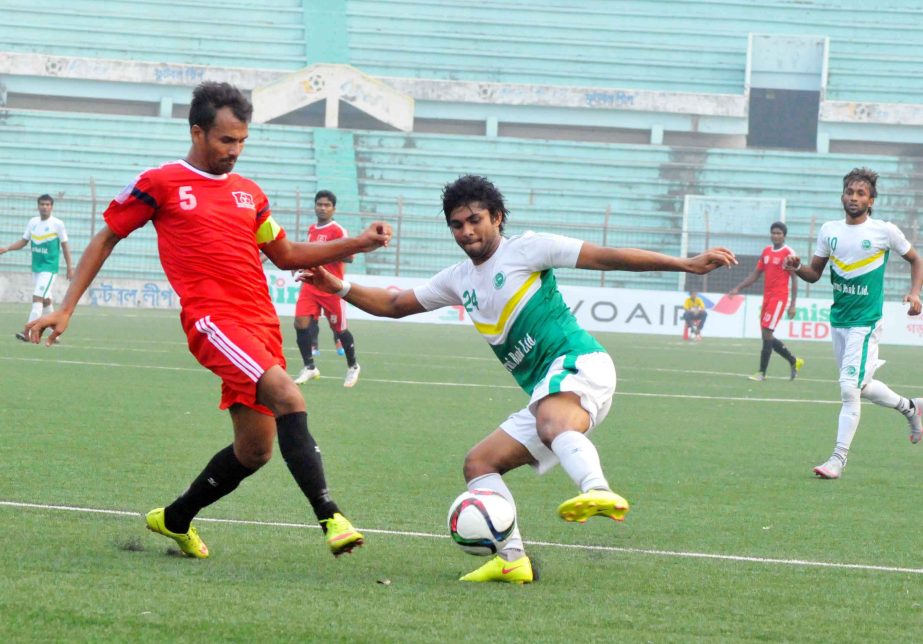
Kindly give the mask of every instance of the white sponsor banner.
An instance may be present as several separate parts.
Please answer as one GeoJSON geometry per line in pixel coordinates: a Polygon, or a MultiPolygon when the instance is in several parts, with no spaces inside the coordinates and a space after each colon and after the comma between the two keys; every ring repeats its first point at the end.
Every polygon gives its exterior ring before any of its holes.
{"type": "MultiPolygon", "coordinates": [[[[687,293],[675,292],[558,285],[559,289],[581,326],[589,331],[683,336],[682,306],[687,293]]],[[[721,293],[701,293],[709,312],[703,330],[703,336],[729,338],[759,338],[762,297],[758,296],[739,296],[732,299],[721,293]]],[[[829,319],[831,299],[798,298],[796,318],[790,320],[786,313],[776,327],[775,336],[783,340],[830,341],[829,319]]],[[[907,305],[897,302],[886,302],[884,308],[882,344],[923,345],[923,316],[906,316],[907,305]]],[[[272,299],[280,316],[293,316],[300,287],[289,271],[266,270],[272,299]]],[[[404,321],[419,323],[470,324],[470,319],[462,306],[455,306],[406,317],[404,321]]],[[[397,290],[412,288],[425,282],[422,278],[351,275],[347,278],[354,283],[397,290]]],[[[349,319],[381,319],[348,305],[347,314],[349,319]]]]}

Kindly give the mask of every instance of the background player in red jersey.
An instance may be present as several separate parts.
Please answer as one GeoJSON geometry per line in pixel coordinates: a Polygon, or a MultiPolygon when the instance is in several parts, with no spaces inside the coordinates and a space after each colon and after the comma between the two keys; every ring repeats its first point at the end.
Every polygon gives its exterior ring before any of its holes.
{"type": "Polygon", "coordinates": [[[60,309],[29,324],[30,341],[38,343],[45,328],[51,328],[49,346],[66,329],[77,303],[119,241],[151,220],[157,232],[159,255],[166,275],[181,301],[181,321],[190,350],[200,363],[222,379],[220,408],[229,410],[234,432],[233,443],[215,454],[203,471],[172,504],[147,513],[147,528],[174,540],[186,556],[204,558],[210,553],[190,522],[201,509],[225,496],[270,459],[275,436],[291,474],[311,504],[335,556],[351,550],[364,541],[329,495],[319,449],[308,430],[305,401],[286,371],[279,321],[270,299],[260,259],[260,250],[280,269],[295,269],[320,265],[359,252],[367,252],[387,244],[392,233],[387,223],[375,222],[358,237],[323,244],[293,243],[271,216],[268,199],[256,183],[231,172],[246,142],[252,105],[240,91],[227,83],[203,82],[194,91],[189,116],[192,145],[187,157],[141,173],[112,201],[104,214],[105,224],[86,247],[60,309]]]}
{"type": "Polygon", "coordinates": [[[781,341],[774,336],[774,331],[788,304],[788,318],[793,318],[796,310],[797,282],[794,276],[783,268],[785,258],[795,253],[785,242],[787,227],[783,222],[774,222],[770,228],[772,244],[763,250],[754,271],[737,286],[729,291],[729,296],[736,296],[740,291],[756,282],[761,275],[765,276],[764,291],[760,322],[763,343],[760,358],[759,371],[749,378],[758,382],[764,379],[773,349],[790,363],[790,376],[793,380],[804,363],[804,359],[796,358],[781,341]]]}
{"type": "MultiPolygon", "coordinates": [[[[356,359],[354,337],[348,329],[343,301],[339,296],[321,291],[306,281],[302,285],[296,305],[294,324],[298,346],[304,365],[294,382],[299,385],[321,376],[315,365],[313,349],[317,346],[320,315],[326,317],[336,340],[343,349],[348,367],[343,386],[352,388],[358,380],[360,369],[356,359]]],[[[318,221],[309,227],[308,242],[322,243],[348,237],[347,230],[334,220],[336,209],[336,195],[328,190],[321,190],[315,194],[315,213],[318,221]]],[[[344,262],[352,262],[352,256],[325,265],[326,270],[340,279],[344,279],[345,269],[344,262]]]]}

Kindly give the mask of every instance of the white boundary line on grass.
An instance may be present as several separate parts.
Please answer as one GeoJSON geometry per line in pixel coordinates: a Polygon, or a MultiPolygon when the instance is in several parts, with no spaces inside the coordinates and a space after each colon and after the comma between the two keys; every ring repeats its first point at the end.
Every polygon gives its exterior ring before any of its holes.
{"type": "MultiPolygon", "coordinates": [[[[856,570],[894,573],[923,574],[923,568],[912,568],[865,564],[857,564],[733,555],[610,546],[602,546],[571,544],[537,541],[524,541],[529,545],[580,550],[681,558],[702,559],[751,563],[856,570]]],[[[137,512],[91,508],[73,506],[7,501],[0,500],[0,506],[25,509],[50,510],[131,517],[141,517],[144,515],[137,512]]],[[[319,526],[300,523],[265,521],[207,518],[198,517],[197,521],[223,524],[308,529],[320,529],[319,526]]],[[[448,536],[422,532],[375,529],[359,527],[359,529],[370,534],[379,534],[437,539],[448,539],[448,536]]]]}
{"type": "MultiPolygon", "coordinates": [[[[772,403],[792,403],[834,405],[841,405],[841,400],[792,399],[788,398],[763,398],[684,394],[616,391],[615,396],[626,396],[704,400],[717,400],[741,402],[772,403]]],[[[176,367],[98,362],[61,360],[50,361],[39,358],[24,358],[0,356],[0,360],[35,362],[52,362],[56,364],[66,364],[123,368],[197,372],[205,375],[211,372],[199,367],[176,367]]],[[[447,382],[380,379],[364,377],[362,382],[370,382],[388,384],[431,386],[520,390],[516,385],[447,382]]],[[[321,376],[322,379],[341,379],[334,376],[321,376]]]]}

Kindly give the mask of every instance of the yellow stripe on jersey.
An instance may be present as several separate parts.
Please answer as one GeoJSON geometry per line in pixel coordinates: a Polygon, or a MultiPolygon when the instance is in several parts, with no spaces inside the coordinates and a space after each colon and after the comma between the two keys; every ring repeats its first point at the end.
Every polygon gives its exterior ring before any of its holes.
{"type": "Polygon", "coordinates": [[[38,242],[54,238],[58,236],[56,232],[51,232],[44,235],[37,235],[33,234],[31,237],[32,241],[38,242]]]}
{"type": "Polygon", "coordinates": [[[483,335],[496,335],[502,333],[511,314],[530,287],[540,276],[540,272],[534,272],[517,291],[505,305],[496,324],[487,324],[474,322],[477,331],[483,335]]]}
{"type": "Polygon", "coordinates": [[[868,265],[876,261],[884,256],[886,250],[881,250],[874,255],[851,264],[847,264],[841,261],[835,256],[831,255],[831,259],[836,266],[844,272],[850,272],[868,265]]]}
{"type": "Polygon", "coordinates": [[[270,215],[260,226],[256,233],[256,242],[260,245],[274,241],[278,236],[281,230],[281,227],[270,215]]]}

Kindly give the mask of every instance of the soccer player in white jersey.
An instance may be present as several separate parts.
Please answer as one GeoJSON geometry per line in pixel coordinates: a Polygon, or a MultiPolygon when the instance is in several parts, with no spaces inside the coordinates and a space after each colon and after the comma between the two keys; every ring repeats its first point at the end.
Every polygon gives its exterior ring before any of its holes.
{"type": "MultiPolygon", "coordinates": [[[[448,306],[463,304],[479,332],[530,399],[528,406],[512,415],[468,452],[464,462],[464,475],[469,489],[488,488],[514,501],[501,475],[517,467],[530,464],[540,475],[559,463],[581,492],[560,504],[557,511],[564,520],[582,522],[597,514],[621,521],[630,508],[626,500],[611,490],[603,473],[598,452],[586,435],[601,423],[609,411],[617,379],[612,360],[601,344],[579,326],[557,288],[553,270],[556,266],[591,270],[682,271],[700,274],[737,262],[732,252],[720,247],[691,258],[678,258],[644,250],[607,248],[568,237],[530,232],[509,238],[502,235],[508,212],[499,189],[483,177],[467,175],[443,188],[443,210],[452,235],[469,258],[441,271],[423,286],[401,291],[353,285],[318,268],[303,276],[325,291],[336,292],[352,304],[375,315],[396,318],[448,306]]],[[[531,583],[535,576],[518,528],[504,549],[480,568],[462,577],[462,581],[531,583]]]]}
{"type": "MultiPolygon", "coordinates": [[[[69,281],[73,276],[73,267],[66,229],[63,221],[52,215],[54,200],[49,194],[42,194],[37,200],[39,215],[31,218],[28,223],[22,238],[6,247],[0,247],[0,254],[20,249],[31,243],[31,260],[33,279],[33,290],[32,305],[27,324],[53,311],[52,296],[52,288],[59,269],[60,257],[63,253],[66,265],[66,276],[69,281]]],[[[24,342],[29,342],[25,331],[15,333],[16,338],[24,342]]]]}
{"type": "Polygon", "coordinates": [[[899,395],[874,377],[879,362],[878,345],[882,330],[881,318],[883,309],[885,269],[891,251],[897,252],[911,266],[911,288],[902,300],[909,304],[908,315],[921,313],[920,289],[923,284],[923,261],[898,227],[891,223],[872,218],[872,207],[877,196],[877,174],[868,168],[855,168],[844,177],[841,199],[846,219],[828,221],[821,227],[810,266],[804,266],[797,255],[788,255],[784,266],[811,284],[819,280],[829,260],[833,297],[830,319],[834,352],[837,362],[842,403],[834,452],[826,462],[814,468],[814,473],[824,479],[838,479],[845,467],[849,450],[859,424],[861,397],[880,406],[896,409],[908,419],[910,441],[915,444],[920,442],[922,430],[923,398],[908,399],[899,395]]]}

